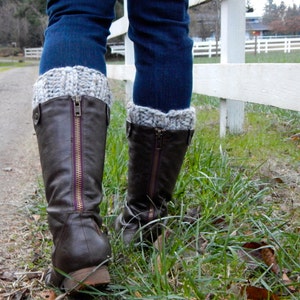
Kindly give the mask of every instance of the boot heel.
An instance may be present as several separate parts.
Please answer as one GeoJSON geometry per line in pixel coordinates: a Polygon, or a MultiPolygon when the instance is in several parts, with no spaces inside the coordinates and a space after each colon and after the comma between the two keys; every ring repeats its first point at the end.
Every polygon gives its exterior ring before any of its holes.
{"type": "Polygon", "coordinates": [[[87,286],[100,287],[100,286],[104,287],[110,283],[110,277],[107,266],[102,266],[98,268],[96,267],[91,267],[78,270],[69,274],[69,278],[65,278],[61,286],[61,289],[68,291],[74,290],[74,291],[83,289],[87,286]]]}

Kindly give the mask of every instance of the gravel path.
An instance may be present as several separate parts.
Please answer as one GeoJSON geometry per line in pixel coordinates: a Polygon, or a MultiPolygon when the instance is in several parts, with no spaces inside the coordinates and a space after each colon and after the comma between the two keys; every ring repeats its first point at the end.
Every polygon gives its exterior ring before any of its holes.
{"type": "Polygon", "coordinates": [[[26,247],[26,236],[28,229],[26,225],[26,197],[34,193],[37,177],[40,173],[39,160],[36,139],[33,128],[31,118],[31,112],[32,86],[38,75],[38,70],[36,66],[30,66],[30,67],[16,68],[0,72],[0,109],[2,117],[0,119],[0,189],[1,193],[0,198],[0,240],[1,244],[0,251],[0,275],[11,270],[16,271],[22,269],[21,262],[25,262],[25,258],[32,253],[30,249],[26,247]]]}

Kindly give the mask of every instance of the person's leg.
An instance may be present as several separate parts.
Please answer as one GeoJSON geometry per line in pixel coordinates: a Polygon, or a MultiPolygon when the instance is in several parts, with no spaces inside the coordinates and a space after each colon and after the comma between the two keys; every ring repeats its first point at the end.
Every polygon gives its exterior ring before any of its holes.
{"type": "Polygon", "coordinates": [[[130,19],[129,36],[134,42],[135,55],[136,75],[134,86],[133,100],[136,105],[154,108],[166,113],[170,110],[175,109],[184,109],[190,106],[192,83],[192,41],[188,35],[189,17],[187,12],[188,4],[188,0],[171,0],[161,1],[157,0],[151,1],[128,0],[128,14],[130,19]]]}
{"type": "Polygon", "coordinates": [[[192,87],[192,42],[188,35],[189,17],[187,12],[188,0],[168,0],[164,1],[156,0],[148,1],[128,0],[128,12],[130,25],[128,34],[134,43],[136,72],[133,95],[133,102],[128,108],[127,131],[129,143],[129,156],[128,189],[125,207],[116,222],[116,229],[122,233],[123,240],[127,244],[133,241],[139,240],[139,229],[143,227],[142,234],[143,239],[153,242],[160,233],[161,227],[158,221],[167,215],[167,202],[171,200],[174,187],[188,146],[193,134],[195,115],[194,109],[190,107],[192,87]]]}
{"type": "Polygon", "coordinates": [[[34,86],[33,113],[33,120],[38,142],[41,163],[46,195],[49,228],[53,236],[52,268],[46,277],[46,284],[68,291],[80,289],[87,285],[100,286],[109,283],[110,279],[107,266],[111,253],[109,242],[106,236],[101,230],[102,221],[99,215],[99,205],[102,199],[102,184],[107,126],[109,121],[110,92],[105,74],[104,54],[108,30],[113,17],[114,0],[99,1],[89,0],[48,0],[49,25],[46,32],[45,46],[40,66],[40,76],[34,86]]]}
{"type": "Polygon", "coordinates": [[[49,16],[49,23],[45,33],[45,39],[44,48],[40,64],[40,75],[52,69],[69,66],[73,67],[78,65],[97,70],[106,75],[106,69],[104,56],[106,51],[106,40],[109,33],[110,25],[114,17],[114,6],[115,0],[96,1],[88,0],[48,0],[47,5],[47,12],[49,16]]]}

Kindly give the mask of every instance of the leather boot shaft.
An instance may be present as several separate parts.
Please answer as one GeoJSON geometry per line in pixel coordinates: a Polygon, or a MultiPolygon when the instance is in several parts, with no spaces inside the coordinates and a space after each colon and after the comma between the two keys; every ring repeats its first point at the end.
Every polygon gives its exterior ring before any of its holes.
{"type": "Polygon", "coordinates": [[[125,243],[130,243],[139,229],[145,225],[150,224],[148,229],[143,229],[143,239],[153,242],[160,233],[161,229],[159,223],[161,219],[167,216],[167,204],[172,198],[173,191],[184,159],[185,154],[192,138],[193,130],[166,130],[159,128],[155,128],[138,125],[127,122],[127,133],[129,145],[128,186],[128,190],[125,207],[122,213],[118,218],[116,222],[116,229],[123,232],[122,236],[125,243]],[[155,224],[154,220],[158,220],[155,224]]]}
{"type": "MultiPolygon", "coordinates": [[[[102,221],[99,215],[99,205],[102,199],[102,183],[106,137],[107,127],[109,123],[109,107],[103,102],[96,98],[85,96],[79,96],[73,97],[67,96],[52,99],[39,105],[34,109],[33,116],[34,126],[37,136],[46,195],[48,203],[48,221],[54,244],[52,258],[53,266],[67,274],[84,268],[96,266],[100,264],[106,264],[111,255],[111,251],[107,237],[101,230],[102,221]]],[[[63,279],[53,270],[50,280],[50,284],[57,286],[63,279]]]]}

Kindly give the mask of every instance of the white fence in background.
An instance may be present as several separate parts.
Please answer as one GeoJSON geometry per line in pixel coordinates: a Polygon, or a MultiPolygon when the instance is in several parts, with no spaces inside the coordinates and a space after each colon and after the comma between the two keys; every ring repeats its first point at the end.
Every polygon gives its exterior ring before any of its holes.
{"type": "MultiPolygon", "coordinates": [[[[289,53],[296,50],[300,50],[300,38],[271,38],[267,39],[257,39],[249,40],[245,41],[245,53],[267,53],[275,51],[281,51],[285,53],[289,53]]],[[[194,42],[193,51],[193,57],[212,57],[216,55],[221,53],[221,40],[218,44],[218,49],[215,40],[208,41],[194,42]]],[[[125,44],[109,44],[108,46],[111,54],[125,56],[125,44]]],[[[32,58],[36,59],[41,58],[42,48],[25,48],[25,58],[32,58]]]]}
{"type": "MultiPolygon", "coordinates": [[[[245,43],[245,53],[267,53],[275,51],[281,51],[285,53],[289,53],[296,50],[300,50],[300,38],[271,38],[267,39],[257,38],[258,39],[246,40],[245,43]]],[[[221,41],[218,42],[218,46],[214,40],[206,41],[194,42],[193,51],[193,57],[211,57],[221,53],[221,41]]]]}
{"type": "Polygon", "coordinates": [[[123,43],[121,44],[108,44],[108,50],[110,54],[115,55],[113,54],[118,55],[125,56],[125,44],[123,43]]]}
{"type": "Polygon", "coordinates": [[[24,54],[25,58],[28,58],[39,59],[41,56],[43,48],[25,48],[24,50],[24,54]]]}

